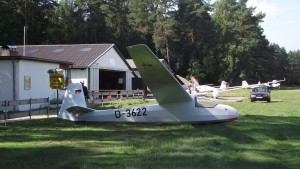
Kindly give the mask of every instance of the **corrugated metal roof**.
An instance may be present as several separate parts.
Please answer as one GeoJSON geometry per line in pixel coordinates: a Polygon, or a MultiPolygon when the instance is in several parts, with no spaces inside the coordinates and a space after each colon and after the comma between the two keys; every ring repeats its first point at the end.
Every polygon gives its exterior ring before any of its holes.
{"type": "MultiPolygon", "coordinates": [[[[71,44],[69,45],[26,45],[25,51],[25,55],[27,56],[44,59],[63,61],[66,61],[74,63],[73,68],[86,68],[90,66],[95,60],[101,56],[111,48],[114,47],[114,44],[71,44]]],[[[17,46],[17,50],[19,54],[23,54],[23,46],[17,46]]]]}
{"type": "Polygon", "coordinates": [[[72,62],[57,60],[50,59],[40,58],[25,56],[26,57],[22,56],[0,56],[0,60],[26,60],[39,61],[44,62],[57,63],[62,64],[73,65],[73,62],[72,62]]]}

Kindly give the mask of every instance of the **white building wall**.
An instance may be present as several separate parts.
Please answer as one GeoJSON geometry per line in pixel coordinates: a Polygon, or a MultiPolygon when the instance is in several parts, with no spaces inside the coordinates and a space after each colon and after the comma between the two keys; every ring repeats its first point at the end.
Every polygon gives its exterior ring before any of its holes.
{"type": "MultiPolygon", "coordinates": [[[[32,98],[32,99],[39,98],[45,98],[49,97],[50,99],[51,100],[56,98],[57,94],[56,95],[57,90],[55,89],[50,89],[50,81],[49,74],[46,72],[50,69],[52,69],[59,68],[59,64],[55,63],[50,63],[35,61],[24,60],[20,60],[16,69],[16,74],[17,80],[16,78],[17,92],[17,100],[27,99],[32,98]],[[28,77],[30,78],[30,85],[25,86],[25,78],[29,78],[28,77]]],[[[19,110],[24,110],[28,109],[28,106],[24,105],[26,106],[21,106],[20,105],[19,110]]],[[[31,108],[38,108],[38,105],[35,105],[31,108]]]]}
{"type": "Polygon", "coordinates": [[[1,60],[0,63],[0,101],[11,100],[13,100],[13,66],[12,61],[8,60],[1,60]]]}
{"type": "Polygon", "coordinates": [[[132,75],[131,71],[126,71],[126,90],[132,90],[132,79],[133,75],[132,75]]]}
{"type": "Polygon", "coordinates": [[[108,51],[91,65],[90,68],[95,68],[111,70],[123,71],[127,71],[128,69],[127,65],[124,62],[120,57],[118,53],[113,49],[115,48],[112,48],[108,51]]]}
{"type": "Polygon", "coordinates": [[[19,100],[23,99],[36,98],[43,98],[50,97],[50,100],[54,96],[56,99],[56,89],[50,89],[50,81],[49,74],[46,72],[50,69],[52,69],[59,68],[59,64],[55,63],[50,63],[34,61],[22,60],[20,60],[19,63],[17,74],[18,93],[17,98],[19,100]],[[30,77],[30,84],[29,89],[25,89],[25,76],[30,77]]]}
{"type": "Polygon", "coordinates": [[[98,90],[99,88],[99,68],[90,68],[90,83],[89,90],[98,90]]]}
{"type": "Polygon", "coordinates": [[[88,69],[71,69],[71,75],[72,83],[80,83],[81,79],[82,80],[85,82],[85,86],[88,86],[88,69]]]}

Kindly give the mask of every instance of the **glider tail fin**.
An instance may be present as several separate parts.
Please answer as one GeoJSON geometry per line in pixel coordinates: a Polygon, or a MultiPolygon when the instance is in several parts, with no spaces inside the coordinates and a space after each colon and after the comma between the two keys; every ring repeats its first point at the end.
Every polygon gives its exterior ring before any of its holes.
{"type": "Polygon", "coordinates": [[[221,90],[226,90],[228,88],[227,83],[226,81],[222,81],[220,87],[221,90]]]}
{"type": "Polygon", "coordinates": [[[247,88],[249,84],[248,85],[247,81],[243,80],[245,81],[242,81],[242,86],[243,88],[247,88]]]}
{"type": "Polygon", "coordinates": [[[76,114],[71,111],[72,109],[73,111],[72,107],[73,107],[87,108],[86,102],[84,96],[82,86],[80,83],[71,83],[73,84],[69,84],[64,95],[64,97],[60,110],[58,114],[58,118],[67,119],[67,120],[76,121],[76,114]]]}

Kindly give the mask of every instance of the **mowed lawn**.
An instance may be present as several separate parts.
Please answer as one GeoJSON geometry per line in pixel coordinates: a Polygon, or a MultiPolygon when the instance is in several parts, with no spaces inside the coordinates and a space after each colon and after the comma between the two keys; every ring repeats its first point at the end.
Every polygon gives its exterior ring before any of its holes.
{"type": "Polygon", "coordinates": [[[240,119],[232,123],[211,125],[167,124],[98,123],[84,123],[78,124],[58,119],[49,119],[14,122],[10,123],[6,126],[0,123],[0,168],[7,169],[13,168],[22,169],[32,168],[37,169],[77,169],[122,168],[138,169],[169,168],[193,168],[197,169],[206,168],[221,169],[244,168],[273,169],[277,168],[300,169],[300,90],[296,88],[288,88],[272,91],[272,103],[262,102],[251,103],[248,98],[250,90],[246,89],[223,94],[229,96],[244,96],[243,102],[225,103],[238,109],[241,114],[240,119]]]}

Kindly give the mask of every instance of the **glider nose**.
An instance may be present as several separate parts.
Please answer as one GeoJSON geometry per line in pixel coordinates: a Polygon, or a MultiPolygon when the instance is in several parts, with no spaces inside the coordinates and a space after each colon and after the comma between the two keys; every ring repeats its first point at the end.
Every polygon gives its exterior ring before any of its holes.
{"type": "Polygon", "coordinates": [[[229,109],[228,114],[228,121],[231,122],[237,120],[239,118],[239,114],[240,114],[238,110],[232,107],[228,106],[228,111],[229,109]]]}

